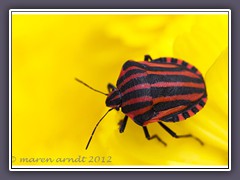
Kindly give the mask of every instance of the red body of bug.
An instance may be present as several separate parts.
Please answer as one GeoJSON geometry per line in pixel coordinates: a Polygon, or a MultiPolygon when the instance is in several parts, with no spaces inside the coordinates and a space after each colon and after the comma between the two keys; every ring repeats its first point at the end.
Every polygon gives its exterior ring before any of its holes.
{"type": "MultiPolygon", "coordinates": [[[[109,93],[106,101],[107,106],[117,110],[121,109],[126,116],[121,122],[120,127],[120,132],[124,131],[129,116],[137,124],[143,127],[144,132],[147,139],[151,139],[156,138],[165,145],[167,144],[156,135],[150,136],[147,128],[147,124],[157,122],[171,135],[176,138],[187,137],[191,137],[197,140],[203,145],[202,141],[196,137],[190,134],[182,135],[178,135],[165,125],[163,122],[177,122],[188,118],[192,116],[202,109],[206,103],[207,97],[206,87],[201,73],[192,65],[182,60],[174,58],[160,58],[152,60],[152,58],[147,54],[143,62],[128,61],[124,64],[117,82],[117,88],[111,84],[108,84],[109,93]]],[[[97,126],[102,119],[101,117],[92,134],[93,135],[97,126]]],[[[92,135],[86,147],[86,150],[88,146],[92,137],[92,135]]]]}
{"type": "Polygon", "coordinates": [[[167,122],[175,122],[180,121],[194,115],[196,113],[205,105],[207,98],[206,87],[201,73],[193,66],[181,60],[173,58],[160,58],[150,61],[137,62],[133,61],[128,61],[124,64],[117,82],[117,86],[108,96],[106,103],[107,107],[117,108],[121,107],[122,111],[136,123],[141,126],[145,126],[149,123],[155,122],[160,120],[167,122]]]}

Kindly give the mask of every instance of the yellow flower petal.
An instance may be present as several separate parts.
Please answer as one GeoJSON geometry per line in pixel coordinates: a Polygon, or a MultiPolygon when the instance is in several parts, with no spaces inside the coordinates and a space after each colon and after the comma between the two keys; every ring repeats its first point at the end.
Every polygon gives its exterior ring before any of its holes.
{"type": "Polygon", "coordinates": [[[207,71],[214,62],[221,52],[227,47],[228,41],[228,15],[200,15],[195,17],[196,19],[192,26],[191,31],[187,32],[187,31],[178,36],[175,42],[174,47],[174,55],[179,58],[181,58],[196,66],[200,70],[203,75],[205,75],[207,71]]]}

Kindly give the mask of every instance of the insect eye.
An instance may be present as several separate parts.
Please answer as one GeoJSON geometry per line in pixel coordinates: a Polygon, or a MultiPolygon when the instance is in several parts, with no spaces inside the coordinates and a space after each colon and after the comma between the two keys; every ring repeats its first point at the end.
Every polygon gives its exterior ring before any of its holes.
{"type": "Polygon", "coordinates": [[[111,92],[115,90],[117,88],[115,86],[109,83],[107,87],[109,92],[111,92]]]}

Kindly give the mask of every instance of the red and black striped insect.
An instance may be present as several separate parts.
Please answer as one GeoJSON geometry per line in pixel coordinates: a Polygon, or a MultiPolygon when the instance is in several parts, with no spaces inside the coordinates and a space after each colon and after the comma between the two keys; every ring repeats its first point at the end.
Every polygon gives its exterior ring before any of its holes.
{"type": "Polygon", "coordinates": [[[106,94],[91,87],[77,78],[76,80],[95,91],[99,92],[107,96],[106,105],[111,108],[107,112],[99,121],[95,127],[87,144],[86,149],[87,149],[94,133],[98,125],[108,112],[114,109],[119,110],[120,108],[125,115],[124,119],[120,122],[120,126],[119,130],[121,134],[124,131],[129,116],[137,125],[142,126],[145,135],[148,140],[155,138],[157,139],[165,145],[167,144],[160,139],[158,135],[150,136],[147,126],[150,123],[156,122],[172,136],[178,138],[190,137],[196,139],[203,146],[203,142],[199,139],[191,134],[182,135],[178,135],[162,122],[179,122],[192,116],[203,108],[207,99],[207,94],[204,80],[201,74],[197,69],[197,68],[182,60],[174,58],[165,58],[152,59],[149,55],[145,55],[144,61],[138,62],[130,60],[123,65],[119,78],[118,77],[116,88],[113,84],[108,84],[108,88],[109,94],[106,94]]]}

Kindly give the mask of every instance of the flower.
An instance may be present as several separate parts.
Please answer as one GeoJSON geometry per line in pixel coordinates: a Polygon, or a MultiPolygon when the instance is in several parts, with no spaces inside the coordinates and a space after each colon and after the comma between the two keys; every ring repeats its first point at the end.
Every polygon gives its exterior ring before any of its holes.
{"type": "Polygon", "coordinates": [[[167,165],[228,165],[228,73],[227,65],[228,61],[228,15],[65,15],[13,15],[12,24],[12,88],[12,139],[13,154],[17,159],[13,165],[167,165]],[[147,141],[140,126],[129,120],[124,133],[120,135],[118,123],[124,116],[120,111],[111,111],[100,124],[87,151],[85,149],[86,144],[96,123],[107,110],[104,104],[106,97],[91,91],[74,80],[75,76],[97,89],[107,92],[106,86],[108,82],[115,84],[121,69],[122,64],[128,59],[133,59],[137,61],[142,61],[145,54],[149,54],[154,58],[169,56],[183,59],[197,67],[205,77],[208,95],[208,100],[206,105],[199,113],[185,121],[166,124],[178,134],[184,134],[191,133],[200,138],[206,144],[202,146],[192,139],[174,139],[155,123],[149,124],[148,128],[151,134],[157,134],[169,145],[165,147],[156,140],[147,141]],[[80,156],[87,156],[87,162],[74,162],[70,160],[55,161],[59,158],[76,158],[80,156]],[[111,157],[111,162],[104,163],[102,159],[95,162],[89,162],[90,157],[111,157]],[[32,157],[36,161],[27,162],[19,161],[24,157],[32,157]],[[44,162],[36,158],[50,158],[54,158],[54,162],[44,162]]]}
{"type": "MultiPolygon", "coordinates": [[[[122,119],[123,117],[116,118],[120,115],[118,115],[114,118],[109,116],[105,120],[107,125],[103,125],[98,135],[100,143],[96,146],[105,145],[103,146],[108,149],[108,153],[119,157],[119,164],[123,164],[127,162],[137,165],[153,165],[222,165],[227,165],[228,161],[228,68],[228,47],[227,16],[219,15],[206,16],[204,15],[199,15],[195,16],[177,16],[170,20],[170,23],[165,24],[165,30],[159,34],[166,38],[156,38],[154,43],[146,41],[152,38],[147,38],[143,45],[149,46],[151,44],[150,48],[156,44],[160,47],[168,46],[166,52],[164,48],[160,50],[154,49],[151,54],[158,54],[158,52],[183,59],[196,66],[205,76],[208,95],[208,101],[205,107],[197,114],[186,121],[180,123],[166,124],[179,134],[191,133],[203,140],[206,146],[201,147],[198,143],[191,139],[178,140],[174,139],[160,128],[157,124],[153,124],[149,125],[152,134],[158,134],[168,144],[167,148],[163,147],[156,139],[149,142],[144,139],[144,135],[141,128],[140,128],[130,121],[123,135],[118,133],[118,126],[113,129],[108,127],[115,127],[111,119],[122,119]],[[178,27],[178,31],[172,34],[171,30],[178,27]],[[179,22],[187,22],[182,23],[184,27],[179,26],[179,22]],[[172,54],[168,52],[172,49],[172,54]],[[171,38],[168,37],[168,33],[170,34],[171,38]],[[167,42],[161,41],[163,39],[167,42]]],[[[126,37],[126,41],[130,43],[130,37],[126,37]]],[[[136,38],[132,37],[132,45],[136,38]]],[[[130,34],[137,34],[137,30],[130,34]]],[[[157,33],[151,35],[157,37],[157,33]]]]}

